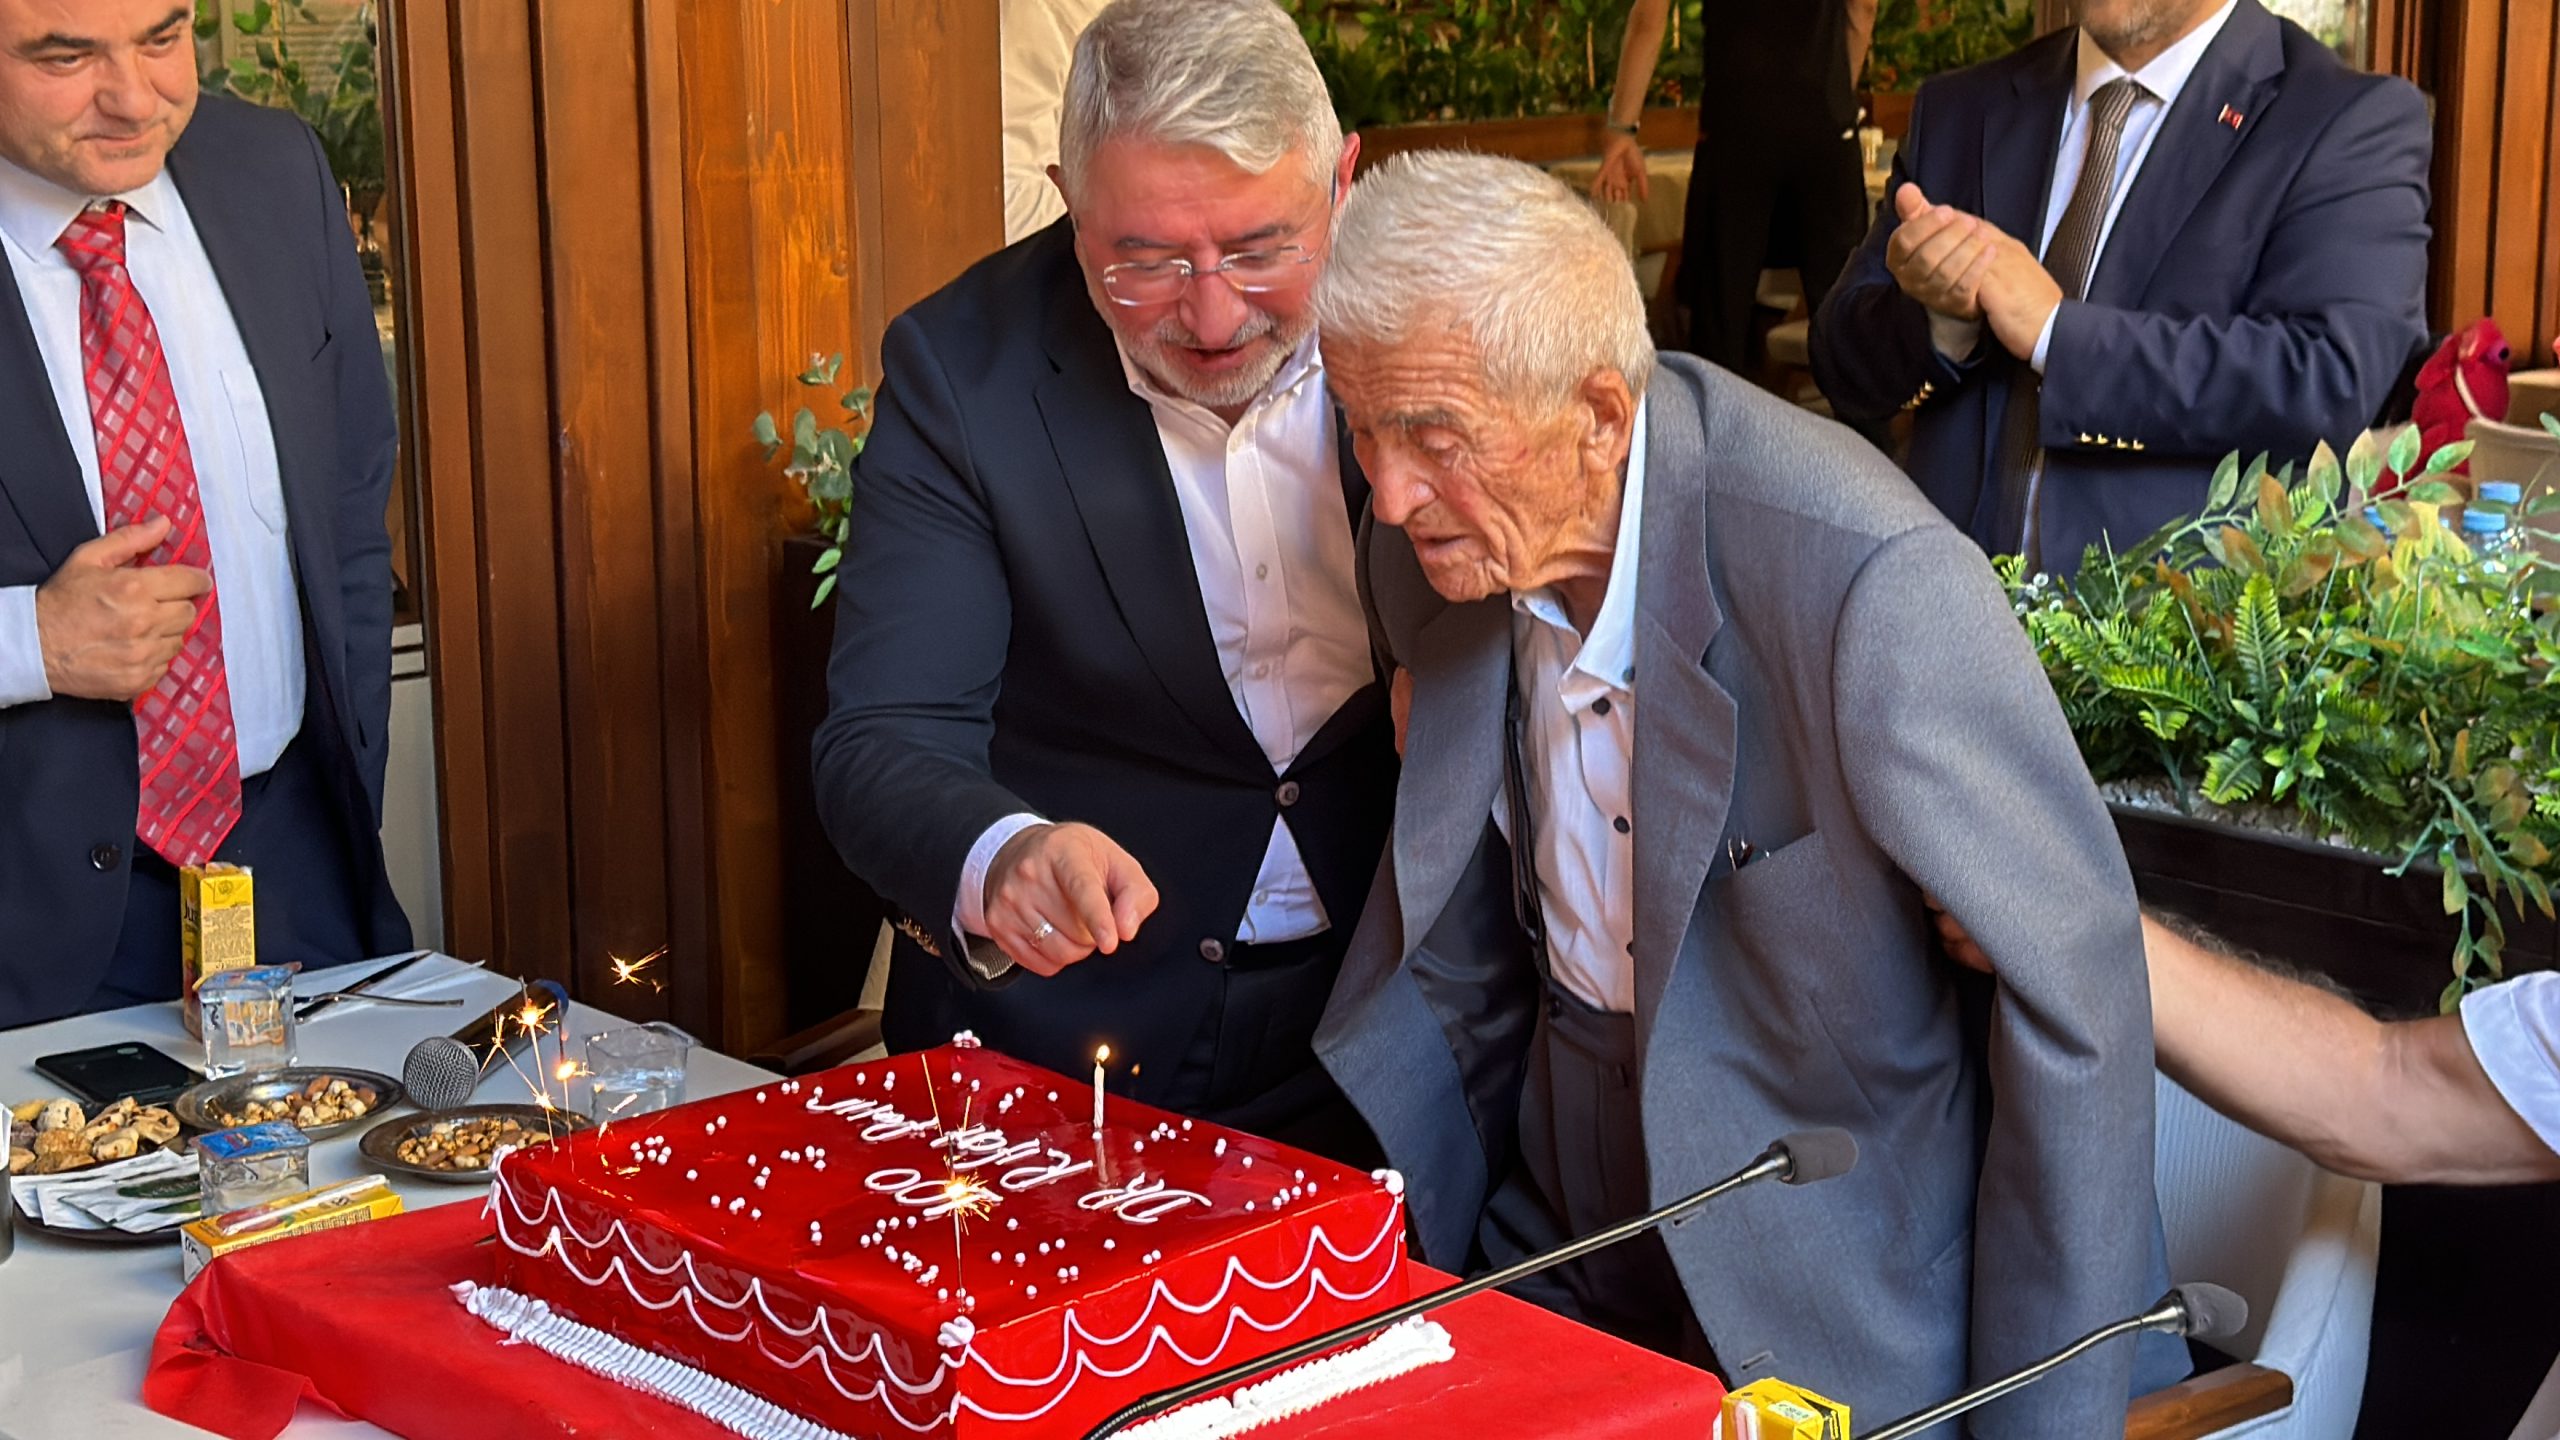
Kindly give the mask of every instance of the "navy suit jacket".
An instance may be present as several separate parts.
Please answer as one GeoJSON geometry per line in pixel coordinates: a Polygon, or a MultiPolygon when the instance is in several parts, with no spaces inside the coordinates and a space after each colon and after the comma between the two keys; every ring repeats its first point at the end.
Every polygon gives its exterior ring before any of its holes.
{"type": "MultiPolygon", "coordinates": [[[[351,847],[373,893],[350,898],[375,954],[408,947],[410,933],[384,873],[378,832],[390,695],[391,572],[385,518],[398,440],[373,314],[338,190],[316,138],[294,115],[207,95],[168,160],[259,377],[275,441],[302,617],[309,694],[298,744],[311,747],[336,803],[336,833],[306,837],[310,846],[351,847]]],[[[74,1012],[103,981],[123,927],[138,800],[138,763],[132,709],[119,703],[60,698],[0,710],[0,1028],[74,1012]]],[[[0,484],[0,587],[41,584],[99,530],[11,270],[0,264],[0,484]]]]}
{"type": "MultiPolygon", "coordinates": [[[[827,713],[812,747],[816,805],[845,862],[899,911],[886,1015],[891,1050],[923,1049],[966,1027],[1003,1052],[1072,1074],[1102,1041],[1142,1065],[1113,1090],[1179,1111],[1213,1107],[1211,1097],[1180,1087],[1185,1050],[1226,1003],[1226,964],[1278,818],[1288,823],[1339,941],[1350,935],[1385,838],[1397,767],[1383,684],[1348,698],[1286,769],[1276,771],[1236,706],[1206,613],[1167,459],[1149,406],[1130,389],[1109,329],[1094,309],[1064,220],[982,261],[889,325],[875,422],[858,463],[850,545],[841,567],[827,713]],[[951,921],[967,853],[988,825],[1018,810],[1095,825],[1131,853],[1160,891],[1161,904],[1130,945],[1043,979],[1014,970],[992,985],[966,964],[951,921]]],[[[1334,968],[1305,966],[1286,1001],[1295,1010],[1234,1017],[1274,1053],[1316,1024],[1334,968]]],[[[1346,443],[1339,459],[1347,517],[1362,514],[1367,488],[1346,443]]]]}
{"type": "MultiPolygon", "coordinates": [[[[2423,97],[2403,80],[2352,72],[2302,29],[2242,0],[2169,112],[2109,235],[2084,302],[2064,300],[2055,321],[2041,393],[2040,439],[2048,455],[2038,512],[2046,567],[2067,573],[2102,534],[2125,546],[2202,507],[2213,467],[2228,452],[2303,458],[2323,439],[2343,445],[2378,415],[2404,366],[2423,343],[2430,130],[2423,97]]],[[[1906,181],[2033,244],[2039,237],[2076,64],[2077,30],[2067,30],[1922,87],[1877,225],[1814,319],[1810,342],[1815,376],[1841,419],[1870,422],[1904,408],[1916,412],[1907,467],[1924,494],[1987,549],[2015,550],[2018,537],[1996,535],[2000,493],[1994,469],[2012,379],[2022,368],[1987,332],[1974,357],[1953,363],[1932,348],[1925,309],[1900,291],[1884,262],[1898,220],[1890,197],[1906,181]]]]}

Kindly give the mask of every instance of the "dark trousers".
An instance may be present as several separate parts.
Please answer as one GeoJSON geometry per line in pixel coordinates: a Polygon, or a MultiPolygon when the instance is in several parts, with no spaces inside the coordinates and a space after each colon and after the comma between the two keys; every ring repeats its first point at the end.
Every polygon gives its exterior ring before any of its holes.
{"type": "MultiPolygon", "coordinates": [[[[1518,1160],[1493,1194],[1479,1225],[1477,1243],[1484,1270],[1498,1269],[1650,1210],[1648,1172],[1640,1115],[1633,1016],[1600,1011],[1550,985],[1534,1036],[1521,1099],[1518,1160]]],[[[1505,1287],[1514,1295],[1636,1344],[1705,1368],[1718,1368],[1657,1231],[1647,1233],[1505,1287]]]]}
{"type": "Polygon", "coordinates": [[[1823,123],[1819,99],[1772,102],[1766,121],[1748,126],[1709,119],[1703,121],[1686,202],[1680,290],[1690,309],[1689,349],[1711,362],[1747,376],[1754,299],[1762,269],[1791,259],[1802,277],[1806,306],[1816,309],[1862,241],[1869,224],[1863,168],[1856,135],[1823,123]]]}
{"type": "Polygon", "coordinates": [[[1330,989],[1314,977],[1336,971],[1344,935],[1332,929],[1315,936],[1273,945],[1233,945],[1222,968],[1222,1001],[1203,1013],[1199,1028],[1177,1064],[1173,1092],[1191,1102],[1183,1107],[1207,1120],[1282,1143],[1364,1170],[1384,1166],[1383,1152],[1351,1104],[1315,1059],[1311,1041],[1330,989]]]}
{"type": "MultiPolygon", "coordinates": [[[[251,869],[259,960],[266,964],[300,963],[306,970],[371,958],[358,905],[369,889],[362,883],[308,734],[291,742],[273,768],[243,781],[243,815],[214,858],[251,869]]],[[[83,1009],[94,1011],[177,998],[180,982],[179,877],[175,867],[136,841],[131,850],[131,874],[124,926],[107,977],[83,1009]]]]}

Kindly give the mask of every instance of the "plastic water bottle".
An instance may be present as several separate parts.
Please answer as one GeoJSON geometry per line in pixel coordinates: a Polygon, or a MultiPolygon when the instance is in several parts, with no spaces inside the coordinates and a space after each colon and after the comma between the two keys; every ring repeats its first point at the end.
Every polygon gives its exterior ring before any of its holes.
{"type": "Polygon", "coordinates": [[[2479,560],[2484,577],[2503,581],[2509,570],[2508,556],[2513,547],[2513,537],[2506,512],[2467,507],[2461,521],[2462,535],[2479,560]]]}

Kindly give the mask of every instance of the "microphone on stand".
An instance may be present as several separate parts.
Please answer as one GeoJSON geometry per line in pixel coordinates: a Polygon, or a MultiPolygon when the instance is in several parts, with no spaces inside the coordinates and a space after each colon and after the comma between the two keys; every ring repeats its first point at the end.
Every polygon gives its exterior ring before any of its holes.
{"type": "Polygon", "coordinates": [[[2053,1354],[2011,1374],[1930,1409],[1899,1420],[1867,1436],[1864,1440],[1903,1440],[2034,1383],[2101,1344],[2125,1335],[2154,1331],[2195,1338],[2213,1338],[2234,1333],[2246,1324],[2249,1307],[2240,1296],[2221,1286],[2197,1281],[2177,1286],[2146,1312],[2101,1327],[2053,1354]]]}
{"type": "Polygon", "coordinates": [[[1835,1177],[1854,1168],[1858,1154],[1855,1139],[1842,1129],[1824,1128],[1793,1133],[1773,1143],[1747,1167],[1678,1201],[1490,1273],[1410,1299],[1390,1309],[1270,1353],[1235,1364],[1182,1385],[1155,1392],[1113,1413],[1087,1434],[1084,1440],[1101,1440],[1134,1423],[1161,1414],[1259,1374],[1281,1368],[1379,1332],[1410,1317],[1565,1263],[1666,1224],[1677,1226],[1710,1201],[1761,1180],[1776,1179],[1788,1185],[1804,1185],[1835,1177]]]}
{"type": "Polygon", "coordinates": [[[564,989],[554,981],[535,980],[450,1036],[431,1036],[409,1050],[402,1067],[402,1081],[411,1099],[426,1111],[452,1109],[468,1102],[487,1073],[529,1043],[536,1032],[522,1018],[528,1008],[540,1011],[536,1023],[553,1030],[563,1023],[569,1001],[564,989]]]}

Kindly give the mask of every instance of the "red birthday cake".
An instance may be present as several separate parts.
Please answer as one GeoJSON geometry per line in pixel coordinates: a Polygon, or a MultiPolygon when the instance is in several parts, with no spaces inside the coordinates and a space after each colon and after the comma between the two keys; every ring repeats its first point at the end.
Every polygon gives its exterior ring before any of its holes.
{"type": "Polygon", "coordinates": [[[483,1319],[572,1360],[712,1413],[726,1405],[745,1434],[967,1437],[1075,1436],[1132,1400],[1387,1308],[1406,1296],[1401,1183],[1125,1100],[1110,1100],[1098,1133],[1091,1089],[964,1041],[949,1047],[785,1081],[603,1127],[505,1157],[489,1200],[501,1253],[496,1287],[463,1297],[483,1319]],[[671,1375],[636,1374],[669,1360],[671,1375]]]}

